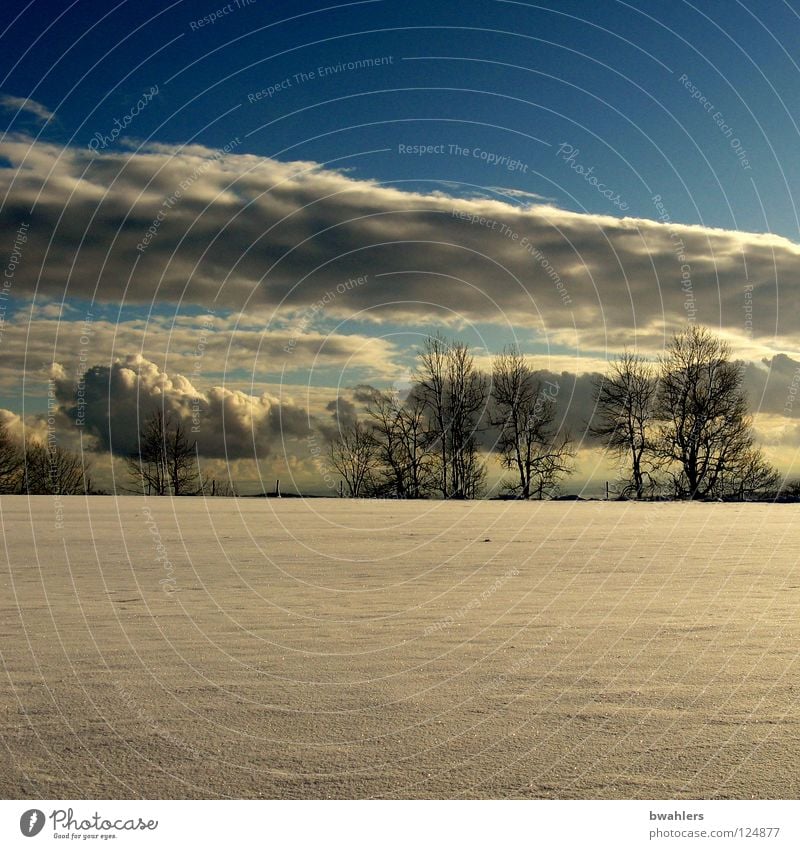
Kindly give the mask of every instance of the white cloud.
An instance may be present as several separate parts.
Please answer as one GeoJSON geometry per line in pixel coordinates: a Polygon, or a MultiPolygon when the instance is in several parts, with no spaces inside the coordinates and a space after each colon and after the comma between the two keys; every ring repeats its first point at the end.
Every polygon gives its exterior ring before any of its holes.
{"type": "Polygon", "coordinates": [[[123,455],[135,451],[144,421],[157,408],[169,413],[182,422],[203,456],[222,458],[264,458],[282,452],[281,446],[308,435],[313,422],[308,412],[292,403],[265,392],[258,396],[228,386],[213,386],[205,391],[198,390],[188,378],[180,374],[169,374],[158,365],[139,354],[130,354],[108,365],[95,365],[87,370],[81,381],[76,384],[57,363],[53,369],[56,396],[63,416],[96,441],[96,448],[123,455]]]}
{"type": "Polygon", "coordinates": [[[638,340],[647,350],[661,350],[666,335],[691,317],[722,330],[732,338],[776,354],[775,339],[790,339],[800,331],[800,246],[783,237],[565,211],[546,204],[523,206],[490,199],[449,198],[441,193],[406,192],[306,162],[286,163],[235,151],[224,157],[197,145],[186,149],[154,144],[136,152],[98,153],[35,142],[19,136],[6,139],[0,151],[15,166],[0,172],[0,190],[10,192],[2,216],[9,227],[30,219],[30,236],[15,283],[18,291],[38,279],[40,292],[118,302],[125,291],[126,303],[185,303],[258,315],[275,326],[323,301],[326,319],[357,317],[359,321],[437,323],[489,322],[500,327],[532,327],[545,341],[574,340],[579,351],[596,353],[638,340]],[[365,284],[338,292],[337,285],[364,276],[365,284]]]}
{"type": "Polygon", "coordinates": [[[5,94],[0,94],[0,106],[7,111],[25,112],[29,113],[35,117],[41,122],[45,123],[54,117],[54,114],[43,105],[34,100],[5,94]]]}

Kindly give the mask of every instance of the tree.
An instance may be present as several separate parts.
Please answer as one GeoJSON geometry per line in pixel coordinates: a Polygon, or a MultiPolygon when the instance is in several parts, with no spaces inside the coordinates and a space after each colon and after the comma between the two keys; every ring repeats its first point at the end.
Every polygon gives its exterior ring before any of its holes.
{"type": "Polygon", "coordinates": [[[393,394],[374,390],[367,406],[379,463],[381,467],[383,480],[378,482],[378,491],[387,491],[398,498],[421,498],[429,492],[433,484],[433,461],[426,424],[424,403],[417,393],[412,392],[404,402],[393,394]]]}
{"type": "Polygon", "coordinates": [[[540,499],[544,492],[556,486],[561,477],[571,471],[572,442],[568,434],[559,434],[555,423],[557,384],[547,381],[546,387],[516,348],[510,347],[494,357],[491,395],[494,405],[492,422],[499,430],[497,446],[503,467],[516,471],[516,479],[506,486],[520,498],[528,499],[536,493],[540,499]]]}
{"type": "Polygon", "coordinates": [[[474,498],[479,492],[485,478],[485,467],[479,456],[477,436],[479,424],[485,410],[488,395],[486,378],[477,368],[467,345],[460,342],[452,342],[447,351],[447,392],[450,439],[450,464],[451,498],[462,499],[474,498]]]}
{"type": "Polygon", "coordinates": [[[126,464],[137,490],[149,495],[165,496],[170,494],[176,496],[197,494],[201,487],[198,469],[196,442],[190,442],[181,419],[173,420],[172,414],[156,409],[146,420],[139,436],[138,450],[126,458],[126,464]]]}
{"type": "Polygon", "coordinates": [[[438,451],[439,463],[439,488],[444,499],[449,495],[448,459],[449,455],[449,433],[447,409],[447,362],[449,346],[444,338],[438,335],[434,337],[428,337],[419,356],[419,363],[416,380],[429,417],[428,429],[434,449],[438,451]]]}
{"type": "Polygon", "coordinates": [[[89,464],[83,462],[81,456],[59,446],[52,440],[46,445],[36,442],[26,442],[24,453],[24,467],[21,474],[19,491],[28,495],[74,495],[89,494],[91,487],[86,474],[89,469],[89,464]]]}
{"type": "Polygon", "coordinates": [[[711,497],[717,493],[726,473],[741,469],[753,447],[752,429],[745,396],[742,387],[741,365],[730,361],[730,347],[705,328],[693,325],[675,335],[667,351],[660,359],[660,379],[656,402],[656,415],[661,424],[655,452],[672,477],[677,495],[691,499],[711,497]]]}
{"type": "Polygon", "coordinates": [[[334,438],[329,445],[329,460],[332,466],[343,477],[349,497],[359,497],[365,493],[371,481],[371,475],[377,464],[376,442],[370,428],[357,418],[350,423],[340,425],[338,438],[334,438]]]}
{"type": "Polygon", "coordinates": [[[12,493],[18,491],[24,462],[23,452],[20,446],[11,438],[5,423],[0,423],[0,493],[12,493]]]}
{"type": "Polygon", "coordinates": [[[714,494],[723,499],[735,499],[740,500],[773,498],[777,496],[781,477],[777,469],[765,460],[760,449],[754,446],[742,453],[737,463],[720,475],[717,490],[714,494]]]}
{"type": "Polygon", "coordinates": [[[203,479],[200,488],[200,494],[209,497],[234,498],[238,497],[238,492],[234,483],[228,479],[219,481],[215,478],[210,479],[203,479]]]}
{"type": "Polygon", "coordinates": [[[606,445],[621,458],[627,458],[630,463],[633,489],[638,499],[643,498],[645,474],[645,459],[651,448],[654,409],[658,386],[653,367],[640,356],[627,350],[611,363],[609,373],[596,383],[596,416],[589,432],[594,436],[606,440],[606,445]]]}
{"type": "Polygon", "coordinates": [[[479,453],[477,434],[487,401],[487,389],[486,378],[477,368],[467,345],[437,336],[428,338],[421,352],[416,378],[419,396],[427,413],[430,442],[438,458],[439,488],[443,498],[472,498],[477,494],[485,477],[485,469],[479,453]]]}
{"type": "Polygon", "coordinates": [[[795,479],[795,480],[785,482],[778,493],[778,497],[784,500],[795,501],[800,501],[800,480],[795,479]]]}
{"type": "Polygon", "coordinates": [[[481,495],[484,487],[486,476],[486,466],[481,456],[477,439],[473,433],[459,447],[457,455],[459,466],[459,477],[458,484],[451,494],[451,498],[466,499],[475,499],[481,495]]]}

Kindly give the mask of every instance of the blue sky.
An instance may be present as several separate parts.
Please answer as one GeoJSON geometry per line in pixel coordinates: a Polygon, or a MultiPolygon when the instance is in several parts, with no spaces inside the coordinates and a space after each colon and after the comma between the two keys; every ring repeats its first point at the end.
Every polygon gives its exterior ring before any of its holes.
{"type": "Polygon", "coordinates": [[[798,237],[798,218],[791,194],[798,172],[796,67],[789,35],[800,27],[796,9],[787,4],[614,2],[533,4],[504,2],[440,3],[267,3],[256,1],[195,30],[190,25],[221,7],[205,3],[75,3],[53,21],[62,3],[11,4],[6,10],[4,93],[34,98],[57,114],[44,133],[49,140],[86,145],[95,132],[107,133],[146,90],[157,84],[161,95],[136,121],[131,135],[176,144],[192,141],[215,147],[238,135],[244,139],[242,150],[265,156],[347,163],[357,175],[385,181],[445,180],[470,186],[501,186],[551,197],[566,208],[602,213],[615,210],[587,184],[567,178],[552,148],[565,142],[580,150],[580,160],[624,198],[634,216],[653,217],[652,194],[662,194],[675,221],[798,237]],[[515,174],[470,156],[403,156],[396,151],[400,143],[453,145],[511,156],[528,166],[515,174]],[[391,57],[391,65],[304,79],[294,76],[369,57],[391,57]],[[288,80],[290,86],[252,104],[246,96],[288,80]],[[709,113],[680,81],[684,74],[714,108],[709,113]],[[751,168],[745,170],[730,142],[738,138],[751,168]],[[729,139],[719,121],[734,131],[729,139]]]}
{"type": "Polygon", "coordinates": [[[4,295],[0,405],[23,422],[47,408],[47,370],[75,385],[84,366],[126,385],[126,373],[179,400],[224,387],[219,403],[241,411],[243,422],[266,421],[287,397],[308,415],[325,415],[326,400],[363,382],[386,386],[405,379],[423,335],[437,329],[469,341],[484,366],[491,353],[514,341],[548,370],[576,375],[596,371],[626,344],[655,357],[686,319],[704,322],[723,334],[749,366],[763,434],[792,466],[796,427],[784,401],[800,358],[800,225],[794,197],[798,176],[800,6],[785,2],[416,2],[296,3],[39,2],[6,4],[0,14],[1,182],[5,255],[22,257],[4,295]],[[342,281],[361,274],[369,283],[335,294],[342,281]],[[211,354],[195,369],[198,338],[211,354]],[[80,342],[87,315],[93,328],[89,345],[80,342]],[[29,239],[18,245],[13,234],[28,223],[29,239]]]}

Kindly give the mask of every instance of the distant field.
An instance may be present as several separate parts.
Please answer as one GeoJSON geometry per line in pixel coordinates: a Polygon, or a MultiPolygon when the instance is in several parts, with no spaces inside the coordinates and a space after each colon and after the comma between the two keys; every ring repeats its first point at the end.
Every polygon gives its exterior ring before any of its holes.
{"type": "Polygon", "coordinates": [[[58,798],[328,797],[797,798],[800,794],[800,508],[791,505],[558,503],[420,503],[229,499],[51,498],[2,497],[0,503],[3,538],[0,699],[4,745],[0,750],[0,789],[3,797],[58,798]]]}

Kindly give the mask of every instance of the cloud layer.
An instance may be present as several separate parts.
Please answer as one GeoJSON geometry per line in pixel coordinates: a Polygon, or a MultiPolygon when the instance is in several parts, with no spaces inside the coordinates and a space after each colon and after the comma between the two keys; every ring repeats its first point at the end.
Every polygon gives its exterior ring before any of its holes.
{"type": "Polygon", "coordinates": [[[598,350],[636,341],[653,350],[662,347],[664,335],[693,317],[757,348],[769,343],[793,352],[800,321],[800,247],[783,237],[670,224],[667,199],[655,200],[652,220],[580,214],[545,205],[518,206],[498,201],[406,192],[306,162],[286,163],[251,155],[192,147],[148,146],[121,154],[60,147],[16,136],[0,144],[0,152],[13,166],[0,171],[0,187],[6,196],[2,222],[13,231],[22,221],[30,223],[30,236],[15,286],[29,294],[91,298],[107,302],[187,304],[259,314],[269,324],[324,304],[325,315],[383,322],[446,320],[534,328],[550,341],[598,350]],[[364,283],[341,288],[360,277],[364,283]]]}

